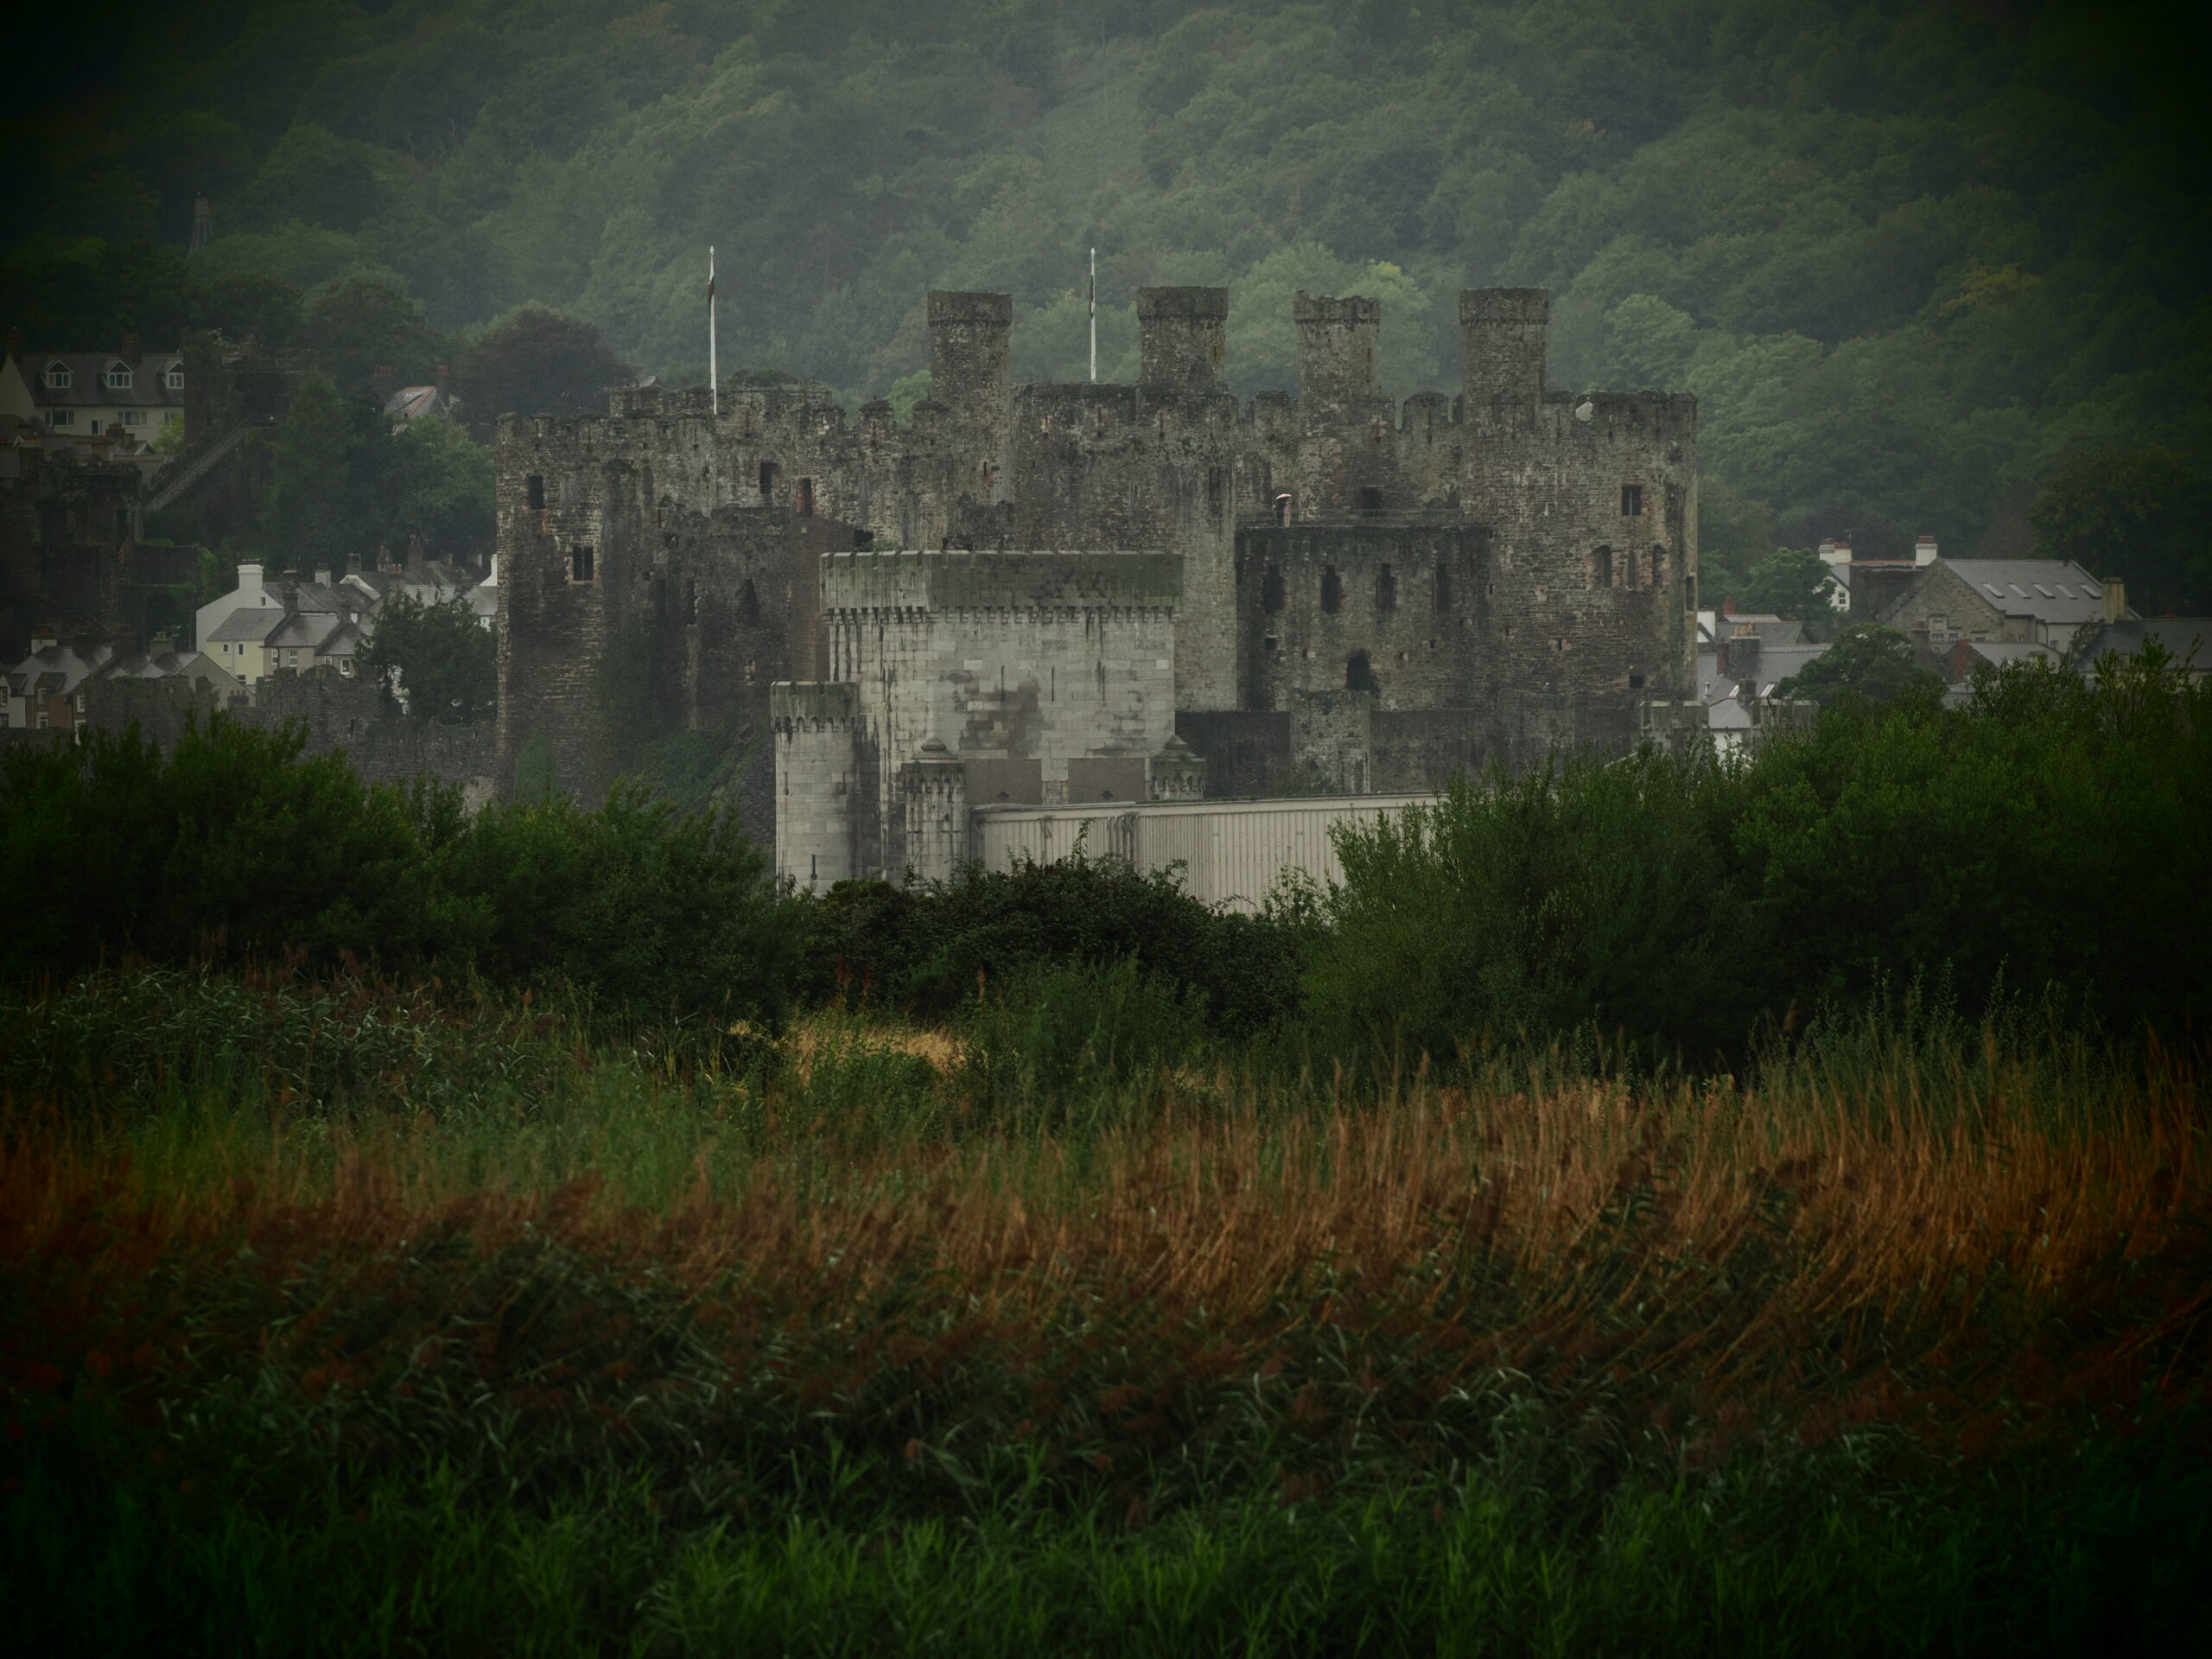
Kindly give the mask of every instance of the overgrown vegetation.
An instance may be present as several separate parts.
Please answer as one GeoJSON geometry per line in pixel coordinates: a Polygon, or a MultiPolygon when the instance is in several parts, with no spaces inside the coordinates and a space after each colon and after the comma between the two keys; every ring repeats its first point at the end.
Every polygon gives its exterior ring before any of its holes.
{"type": "Polygon", "coordinates": [[[2195,1580],[2207,1543],[2204,1122],[2192,1072],[1967,1025],[1849,1021],[1769,1063],[1747,1088],[1624,1085],[1554,1059],[1370,1089],[1243,1071],[1088,1074],[1058,1100],[991,1095],[960,1050],[898,1025],[817,1015],[728,1070],[601,1046],[569,1014],[507,1021],[500,1064],[435,1035],[446,1016],[363,985],[337,995],[271,980],[186,979],[123,973],[55,987],[6,1019],[0,1303],[0,1575],[16,1627],[38,1645],[347,1650],[922,1652],[956,1638],[984,1653],[1256,1645],[1270,1652],[2184,1651],[2208,1635],[2195,1580]]]}

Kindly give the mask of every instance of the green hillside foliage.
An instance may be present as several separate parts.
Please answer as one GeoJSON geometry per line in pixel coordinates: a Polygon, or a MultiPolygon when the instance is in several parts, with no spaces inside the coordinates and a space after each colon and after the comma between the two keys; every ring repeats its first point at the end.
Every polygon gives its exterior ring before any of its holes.
{"type": "Polygon", "coordinates": [[[531,303],[595,324],[620,359],[688,376],[703,366],[706,248],[718,248],[724,363],[776,364],[858,397],[888,391],[925,366],[922,294],[931,285],[1012,290],[1019,377],[1077,379],[1087,372],[1084,260],[1099,251],[1101,376],[1134,373],[1135,289],[1162,281],[1229,285],[1231,378],[1245,392],[1294,379],[1287,300],[1297,288],[1380,296],[1390,389],[1456,388],[1456,290],[1497,282],[1550,288],[1555,387],[1671,385],[1700,397],[1710,553],[1719,572],[1837,529],[1866,552],[1932,531],[1949,550],[2026,553],[2035,487],[2075,456],[2163,448],[2201,470],[2212,456],[2207,208],[2190,156],[2206,24],[2180,6],[1737,0],[1388,0],[1197,6],[1174,0],[550,1],[546,3],[190,0],[168,9],[44,17],[16,59],[53,100],[12,120],[0,160],[16,227],[0,290],[10,324],[38,337],[276,315],[297,289],[308,320],[333,285],[366,279],[419,301],[433,329],[468,330],[531,303]],[[218,236],[185,267],[173,256],[203,187],[218,236]]]}

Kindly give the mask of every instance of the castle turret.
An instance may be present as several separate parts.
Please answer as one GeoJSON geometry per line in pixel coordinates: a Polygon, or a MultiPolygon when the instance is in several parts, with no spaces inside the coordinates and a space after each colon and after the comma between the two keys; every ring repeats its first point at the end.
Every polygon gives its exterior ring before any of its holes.
{"type": "Polygon", "coordinates": [[[934,736],[925,742],[916,760],[905,768],[905,867],[917,882],[950,881],[968,861],[969,812],[965,763],[934,736]]]}
{"type": "Polygon", "coordinates": [[[1225,326],[1228,310],[1227,289],[1205,287],[1156,287],[1140,289],[1138,302],[1141,342],[1140,384],[1147,390],[1218,392],[1225,390],[1225,326]]]}
{"type": "Polygon", "coordinates": [[[1462,289],[1459,308],[1465,342],[1465,394],[1470,405],[1504,398],[1540,399],[1544,391],[1544,365],[1548,311],[1548,291],[1538,289],[1462,289]]]}
{"type": "Polygon", "coordinates": [[[956,419],[981,419],[987,423],[1003,422],[1007,402],[1011,299],[1007,294],[931,290],[927,296],[927,321],[931,346],[931,400],[947,408],[956,419]]]}
{"type": "Polygon", "coordinates": [[[1294,315],[1299,338],[1299,396],[1302,408],[1311,410],[1325,405],[1371,398],[1377,395],[1376,359],[1381,314],[1380,301],[1359,296],[1310,296],[1300,290],[1294,297],[1294,315]]]}
{"type": "Polygon", "coordinates": [[[856,741],[861,729],[856,686],[845,683],[783,683],[771,687],[770,721],[774,747],[775,839],[779,876],[791,878],[800,887],[820,891],[855,874],[858,808],[861,804],[856,741]]]}

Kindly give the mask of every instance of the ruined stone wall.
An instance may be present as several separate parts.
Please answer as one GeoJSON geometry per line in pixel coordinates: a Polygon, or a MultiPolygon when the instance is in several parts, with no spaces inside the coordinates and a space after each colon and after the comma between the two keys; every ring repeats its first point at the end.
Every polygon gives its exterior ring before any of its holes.
{"type": "Polygon", "coordinates": [[[1236,567],[1239,658],[1244,668],[1242,705],[1255,709],[1287,709],[1294,693],[1372,688],[1383,709],[1488,707],[1498,690],[1496,655],[1488,651],[1490,568],[1484,531],[1473,525],[1402,525],[1361,524],[1249,528],[1239,532],[1236,567]]]}
{"type": "Polygon", "coordinates": [[[1696,473],[1694,399],[1656,393],[1548,394],[1541,402],[1514,400],[1465,406],[1469,515],[1490,529],[1490,577],[1484,598],[1495,624],[1487,644],[1497,661],[1497,684],[1561,696],[1575,707],[1584,740],[1633,741],[1637,700],[1689,696],[1694,671],[1696,473]]]}

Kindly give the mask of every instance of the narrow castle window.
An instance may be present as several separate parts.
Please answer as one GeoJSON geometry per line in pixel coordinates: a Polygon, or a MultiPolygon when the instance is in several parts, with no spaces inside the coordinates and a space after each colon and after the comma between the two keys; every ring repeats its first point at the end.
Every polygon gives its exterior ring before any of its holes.
{"type": "Polygon", "coordinates": [[[527,507],[534,511],[543,510],[545,505],[544,478],[543,474],[532,474],[526,476],[525,482],[527,507]]]}
{"type": "Polygon", "coordinates": [[[1441,563],[1435,568],[1433,587],[1434,610],[1440,613],[1449,612],[1452,607],[1452,594],[1450,573],[1446,566],[1441,563]]]}
{"type": "Polygon", "coordinates": [[[812,516],[814,510],[814,480],[810,477],[802,477],[798,480],[795,501],[795,510],[798,516],[806,517],[812,516]]]}
{"type": "Polygon", "coordinates": [[[696,623],[698,616],[698,597],[696,580],[687,579],[685,588],[686,615],[689,621],[696,623]]]}
{"type": "Polygon", "coordinates": [[[1380,513],[1384,508],[1383,491],[1378,486],[1361,486],[1358,491],[1358,506],[1363,512],[1380,513]]]}
{"type": "Polygon", "coordinates": [[[1693,612],[1698,610],[1697,590],[1697,578],[1694,571],[1685,575],[1685,608],[1693,612]]]}
{"type": "Polygon", "coordinates": [[[1656,588],[1662,584],[1665,549],[1661,545],[1654,544],[1649,551],[1649,584],[1656,588]]]}
{"type": "Polygon", "coordinates": [[[1218,467],[1210,467],[1207,471],[1205,486],[1207,506],[1211,515],[1219,518],[1224,507],[1226,484],[1224,470],[1218,467]]]}
{"type": "Polygon", "coordinates": [[[1646,677],[1641,673],[1632,673],[1628,676],[1628,685],[1630,690],[1641,690],[1645,687],[1646,677]]]}
{"type": "Polygon", "coordinates": [[[1640,516],[1643,512],[1643,487],[1640,483],[1624,484],[1621,488],[1621,516],[1640,516]]]}
{"type": "Polygon", "coordinates": [[[1340,613],[1343,601],[1343,586],[1340,575],[1333,566],[1325,567],[1320,590],[1320,606],[1323,613],[1333,614],[1340,613]]]}
{"type": "Polygon", "coordinates": [[[1379,612],[1394,612],[1397,606],[1397,585],[1394,568],[1388,563],[1378,567],[1376,584],[1375,607],[1379,612]]]}
{"type": "Polygon", "coordinates": [[[576,544],[571,550],[571,582],[589,582],[595,581],[595,556],[594,548],[588,545],[576,544]]]}
{"type": "Polygon", "coordinates": [[[760,611],[756,587],[749,577],[744,582],[740,593],[738,606],[738,618],[741,624],[749,626],[757,626],[760,619],[760,611]]]}
{"type": "Polygon", "coordinates": [[[758,476],[760,491],[763,505],[772,505],[775,500],[779,467],[777,463],[772,461],[763,461],[760,465],[758,476]]]}
{"type": "Polygon", "coordinates": [[[1375,692],[1380,690],[1373,674],[1369,653],[1363,650],[1351,654],[1346,662],[1345,688],[1349,690],[1375,692]]]}
{"type": "Polygon", "coordinates": [[[1613,584],[1612,553],[1610,547],[1601,546],[1594,550],[1592,560],[1592,586],[1600,588],[1611,588],[1613,584]]]}
{"type": "Polygon", "coordinates": [[[1268,568],[1263,577],[1262,588],[1262,605],[1264,611],[1271,613],[1281,611],[1285,601],[1285,582],[1279,567],[1271,563],[1268,568]]]}
{"type": "Polygon", "coordinates": [[[1274,504],[1276,524],[1287,528],[1293,522],[1294,513],[1294,498],[1289,493],[1284,493],[1275,497],[1274,504]]]}

